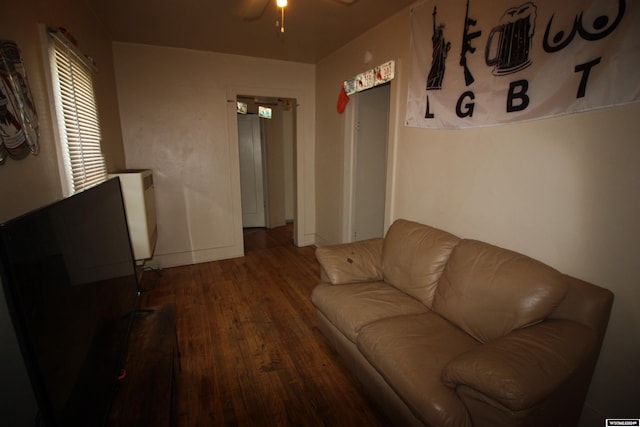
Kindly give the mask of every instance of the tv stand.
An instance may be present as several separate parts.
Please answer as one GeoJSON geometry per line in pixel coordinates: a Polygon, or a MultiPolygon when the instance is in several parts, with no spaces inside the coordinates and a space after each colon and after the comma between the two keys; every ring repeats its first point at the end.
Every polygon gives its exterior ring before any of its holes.
{"type": "Polygon", "coordinates": [[[176,331],[176,311],[174,303],[160,306],[143,308],[136,311],[129,342],[126,370],[126,376],[119,382],[107,425],[111,427],[126,426],[176,426],[177,407],[175,409],[177,388],[176,375],[180,368],[180,363],[176,331]]]}

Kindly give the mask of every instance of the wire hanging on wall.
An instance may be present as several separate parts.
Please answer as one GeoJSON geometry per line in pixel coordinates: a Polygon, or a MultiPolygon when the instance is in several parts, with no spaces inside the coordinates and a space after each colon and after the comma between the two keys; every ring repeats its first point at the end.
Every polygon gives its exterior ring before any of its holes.
{"type": "Polygon", "coordinates": [[[0,40],[0,166],[9,158],[17,160],[23,159],[30,153],[36,155],[39,151],[39,131],[38,118],[34,102],[27,79],[26,72],[20,49],[15,41],[7,40],[0,40]]]}

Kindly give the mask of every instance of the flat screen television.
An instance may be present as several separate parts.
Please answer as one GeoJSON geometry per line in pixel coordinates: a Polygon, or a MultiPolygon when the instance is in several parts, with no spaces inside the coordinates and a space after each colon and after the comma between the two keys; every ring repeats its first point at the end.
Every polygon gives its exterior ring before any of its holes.
{"type": "Polygon", "coordinates": [[[106,424],[117,381],[125,362],[128,337],[139,297],[139,290],[119,179],[114,178],[96,186],[4,223],[0,225],[0,276],[8,308],[39,410],[34,426],[100,426],[106,424]]]}

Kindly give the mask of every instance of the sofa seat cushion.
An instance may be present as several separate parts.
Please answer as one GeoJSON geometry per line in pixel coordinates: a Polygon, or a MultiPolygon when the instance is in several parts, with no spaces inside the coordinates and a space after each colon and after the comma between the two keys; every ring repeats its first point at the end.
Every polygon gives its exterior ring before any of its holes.
{"type": "Polygon", "coordinates": [[[449,361],[481,344],[470,336],[435,313],[430,311],[421,314],[396,317],[373,322],[363,327],[358,335],[357,346],[363,354],[420,420],[427,425],[440,426],[471,426],[470,417],[463,403],[452,389],[443,384],[441,377],[442,369],[449,361]]]}
{"type": "Polygon", "coordinates": [[[433,310],[449,320],[483,343],[489,342],[505,335],[516,329],[539,322],[549,316],[566,295],[568,284],[564,276],[554,269],[540,262],[518,253],[478,241],[464,239],[456,246],[447,264],[434,298],[433,310]]]}
{"type": "Polygon", "coordinates": [[[384,240],[382,251],[382,268],[384,276],[384,280],[406,293],[422,301],[427,307],[431,308],[436,288],[451,253],[460,240],[458,237],[439,229],[410,221],[399,219],[392,224],[384,240]]]}
{"type": "Polygon", "coordinates": [[[349,339],[355,343],[357,335],[363,326],[380,319],[407,314],[421,313],[428,310],[421,302],[401,292],[388,284],[381,282],[368,282],[362,283],[339,285],[320,284],[313,289],[312,296],[312,302],[324,315],[327,319],[349,339]]]}

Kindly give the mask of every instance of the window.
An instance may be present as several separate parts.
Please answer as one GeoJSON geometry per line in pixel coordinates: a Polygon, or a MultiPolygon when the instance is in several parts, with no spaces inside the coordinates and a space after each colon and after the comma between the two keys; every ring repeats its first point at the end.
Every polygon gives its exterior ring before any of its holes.
{"type": "Polygon", "coordinates": [[[258,109],[258,113],[259,117],[267,119],[271,119],[272,117],[272,109],[269,107],[259,106],[258,109]]]}
{"type": "Polygon", "coordinates": [[[66,37],[56,30],[48,30],[49,42],[49,58],[51,66],[51,80],[54,97],[59,149],[65,184],[65,194],[69,195],[99,183],[106,179],[106,167],[101,148],[101,133],[93,85],[93,74],[95,67],[66,37]]]}

